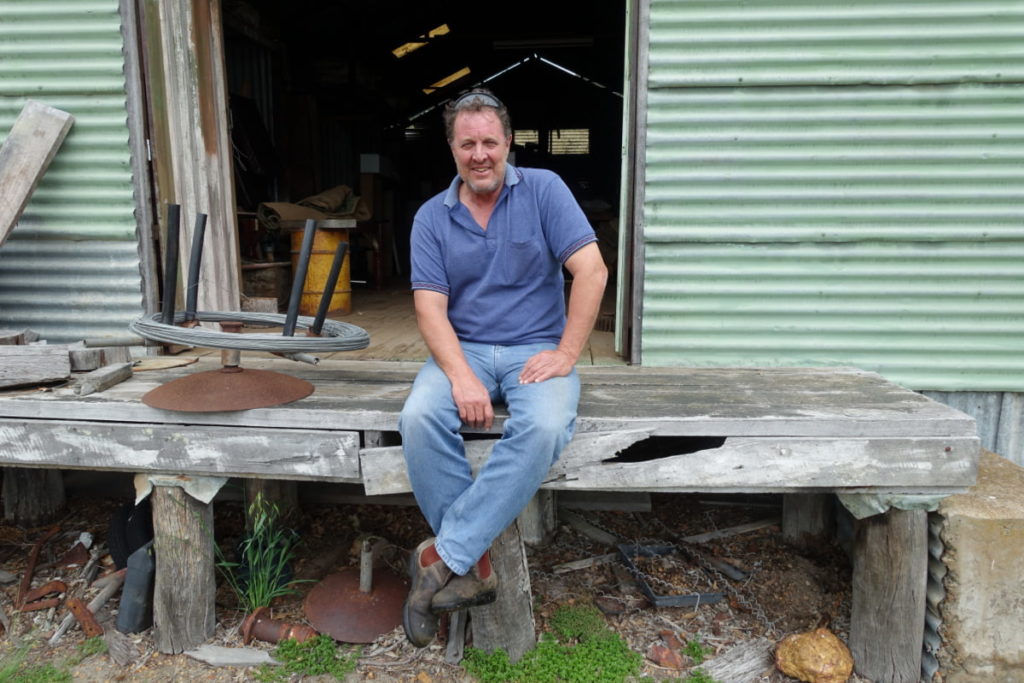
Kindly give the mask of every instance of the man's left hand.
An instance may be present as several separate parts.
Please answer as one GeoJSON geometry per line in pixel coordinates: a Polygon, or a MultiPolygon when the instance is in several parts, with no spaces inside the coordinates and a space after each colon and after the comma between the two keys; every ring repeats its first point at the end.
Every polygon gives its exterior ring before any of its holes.
{"type": "Polygon", "coordinates": [[[575,362],[568,352],[556,349],[542,351],[531,357],[525,364],[519,378],[521,384],[541,382],[553,377],[563,377],[569,375],[573,369],[575,362]]]}

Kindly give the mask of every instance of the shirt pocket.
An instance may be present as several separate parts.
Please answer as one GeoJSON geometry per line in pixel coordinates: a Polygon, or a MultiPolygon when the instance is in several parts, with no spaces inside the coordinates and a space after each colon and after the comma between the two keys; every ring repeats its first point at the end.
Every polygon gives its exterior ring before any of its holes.
{"type": "Polygon", "coordinates": [[[512,285],[521,284],[531,279],[541,277],[544,271],[544,262],[549,258],[545,243],[538,237],[523,241],[509,241],[506,246],[504,257],[505,282],[512,285]]]}

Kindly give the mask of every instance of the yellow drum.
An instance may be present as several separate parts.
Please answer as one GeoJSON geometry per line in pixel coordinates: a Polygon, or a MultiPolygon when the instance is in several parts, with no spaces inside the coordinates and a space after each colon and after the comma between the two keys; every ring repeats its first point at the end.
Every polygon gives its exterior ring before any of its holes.
{"type": "MultiPolygon", "coordinates": [[[[308,266],[299,306],[299,314],[313,316],[317,313],[328,279],[338,245],[342,242],[349,242],[349,229],[330,229],[318,228],[315,232],[308,266]]],[[[328,312],[332,314],[347,314],[351,312],[350,254],[346,251],[345,258],[328,307],[328,312]]],[[[303,239],[303,230],[294,230],[291,235],[291,258],[293,274],[297,269],[298,261],[303,239]]]]}

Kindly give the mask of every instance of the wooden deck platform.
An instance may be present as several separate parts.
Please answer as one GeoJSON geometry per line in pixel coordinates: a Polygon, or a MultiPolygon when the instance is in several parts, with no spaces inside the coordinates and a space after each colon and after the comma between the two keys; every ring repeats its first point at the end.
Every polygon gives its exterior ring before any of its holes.
{"type": "MultiPolygon", "coordinates": [[[[965,491],[975,480],[980,448],[973,418],[869,373],[853,369],[718,369],[593,366],[579,368],[583,384],[577,434],[543,485],[547,489],[610,490],[944,495],[965,491]],[[647,439],[653,453],[624,461],[616,458],[617,452],[647,439]]],[[[312,396],[281,406],[236,412],[192,413],[152,409],[139,400],[151,388],[187,374],[220,367],[219,355],[210,355],[187,367],[136,373],[132,379],[100,393],[79,397],[70,389],[0,393],[0,466],[108,470],[133,472],[362,483],[371,496],[409,490],[395,433],[399,413],[419,363],[326,359],[318,367],[246,355],[243,368],[276,370],[311,381],[316,388],[312,396]]],[[[861,674],[877,680],[915,680],[919,673],[927,560],[927,521],[924,511],[894,511],[869,518],[855,541],[853,624],[850,643],[861,674]]],[[[486,457],[491,440],[470,441],[469,457],[479,463],[486,457]]],[[[492,433],[497,437],[503,425],[500,412],[492,433]]]]}

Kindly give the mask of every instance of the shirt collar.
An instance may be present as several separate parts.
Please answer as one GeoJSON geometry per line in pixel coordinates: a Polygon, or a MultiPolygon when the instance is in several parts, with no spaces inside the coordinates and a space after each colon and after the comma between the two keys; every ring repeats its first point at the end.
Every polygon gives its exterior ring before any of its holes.
{"type": "MultiPolygon", "coordinates": [[[[459,201],[459,188],[462,181],[460,177],[456,174],[445,195],[444,204],[450,209],[458,205],[459,201]]],[[[505,186],[510,187],[519,183],[522,178],[522,173],[516,168],[506,162],[505,186]]]]}

